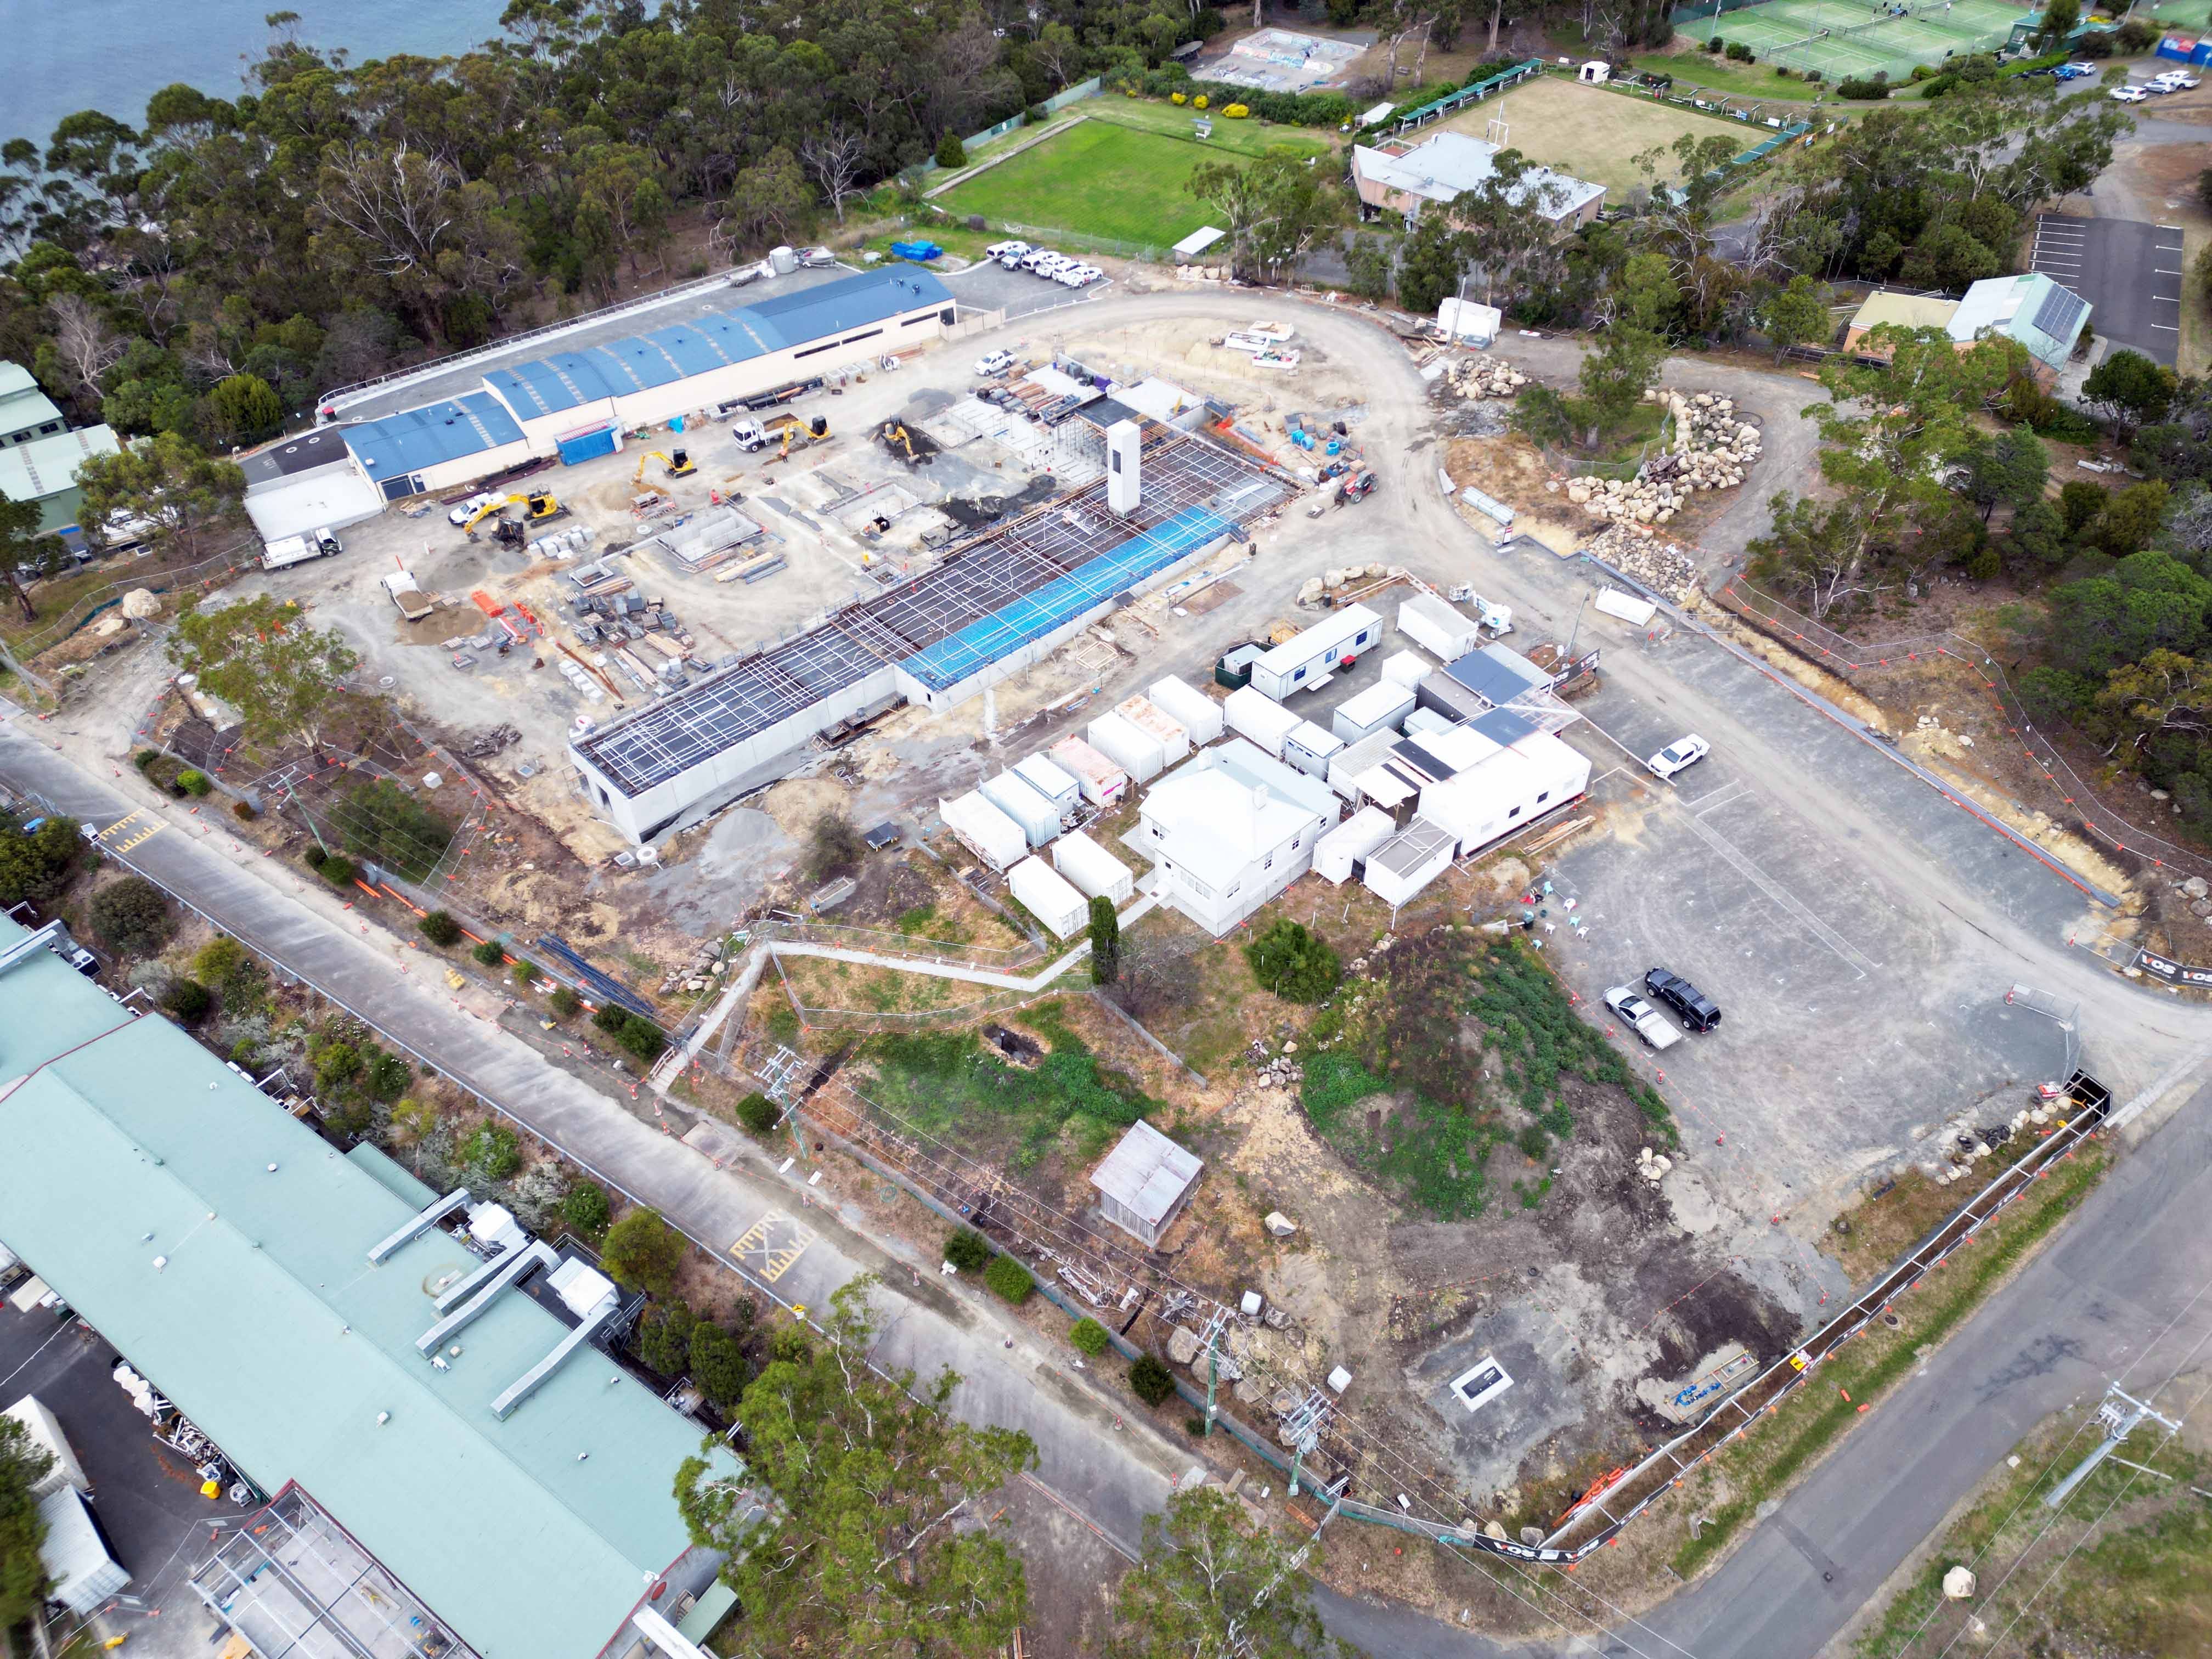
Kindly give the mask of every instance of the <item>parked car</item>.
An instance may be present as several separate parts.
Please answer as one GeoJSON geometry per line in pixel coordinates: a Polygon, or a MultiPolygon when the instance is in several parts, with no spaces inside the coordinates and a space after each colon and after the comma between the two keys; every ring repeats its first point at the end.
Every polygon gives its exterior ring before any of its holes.
{"type": "Polygon", "coordinates": [[[2162,77],[2159,77],[2142,84],[2142,90],[2148,95],[2166,95],[2179,89],[2176,85],[2162,77]]]}
{"type": "Polygon", "coordinates": [[[1603,994],[1604,1004],[1656,1050],[1662,1050],[1681,1041],[1681,1034],[1630,986],[1609,988],[1603,994]]]}
{"type": "Polygon", "coordinates": [[[2193,90],[2202,83],[2200,78],[2185,71],[2176,70],[2167,72],[2160,78],[2171,83],[2177,90],[2193,90]]]}
{"type": "Polygon", "coordinates": [[[1667,780],[1705,757],[1710,752],[1710,744],[1700,736],[1693,733],[1686,735],[1654,754],[1647,762],[1648,768],[1657,777],[1667,780]]]}
{"type": "Polygon", "coordinates": [[[1091,268],[1079,264],[1071,264],[1062,268],[1054,274],[1054,280],[1060,285],[1079,289],[1085,286],[1096,278],[1091,268]]]}
{"type": "Polygon", "coordinates": [[[988,246],[984,252],[984,258],[994,260],[1003,259],[1011,252],[1017,258],[1029,251],[1029,244],[1018,240],[1003,240],[988,246]]]}
{"type": "Polygon", "coordinates": [[[979,377],[994,377],[1004,374],[1013,365],[1014,356],[1011,351],[1001,349],[988,353],[976,362],[974,371],[979,377]]]}
{"type": "Polygon", "coordinates": [[[1015,242],[1004,245],[1006,251],[997,256],[997,262],[1004,268],[1009,270],[1017,269],[1031,251],[1030,245],[1023,242],[1015,242]]]}
{"type": "Polygon", "coordinates": [[[1043,277],[1050,278],[1073,263],[1067,257],[1055,252],[1047,251],[1030,266],[1032,273],[1043,277]]]}
{"type": "Polygon", "coordinates": [[[1042,248],[1032,248],[1018,258],[1016,264],[1018,269],[1035,272],[1042,262],[1060,258],[1060,255],[1049,250],[1042,248]]]}
{"type": "Polygon", "coordinates": [[[2113,88],[2107,95],[2111,100],[2126,103],[2138,103],[2148,101],[2148,94],[2140,88],[2131,85],[2113,88]]]}
{"type": "Polygon", "coordinates": [[[1649,969],[1644,979],[1646,991],[1670,1008],[1690,1031],[1710,1032],[1722,1022],[1722,1010],[1692,984],[1662,968],[1649,969]]]}
{"type": "Polygon", "coordinates": [[[471,518],[497,498],[494,492],[479,492],[451,508],[448,514],[449,523],[457,527],[466,524],[471,518]]]}

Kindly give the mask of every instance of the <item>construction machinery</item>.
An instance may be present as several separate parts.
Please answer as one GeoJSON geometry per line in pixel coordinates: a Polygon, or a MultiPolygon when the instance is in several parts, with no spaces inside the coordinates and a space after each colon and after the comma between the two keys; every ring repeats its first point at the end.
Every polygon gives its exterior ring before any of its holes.
{"type": "Polygon", "coordinates": [[[547,523],[568,515],[568,509],[562,506],[550,492],[534,491],[526,494],[512,494],[488,501],[473,514],[462,527],[470,540],[477,540],[477,526],[484,518],[500,514],[509,505],[520,505],[525,508],[520,522],[533,525],[547,523]]]}
{"type": "Polygon", "coordinates": [[[804,420],[796,416],[785,415],[771,417],[765,424],[766,434],[779,439],[779,460],[787,459],[794,448],[802,448],[825,441],[831,435],[826,416],[817,415],[804,420]]]}
{"type": "Polygon", "coordinates": [[[672,480],[692,476],[698,470],[684,449],[678,448],[672,454],[663,452],[648,452],[641,457],[633,478],[634,486],[642,483],[647,463],[656,459],[662,463],[663,475],[672,480]]]}
{"type": "Polygon", "coordinates": [[[879,441],[896,454],[902,453],[909,466],[916,464],[919,459],[910,434],[902,422],[895,418],[885,422],[877,434],[879,441]]]}

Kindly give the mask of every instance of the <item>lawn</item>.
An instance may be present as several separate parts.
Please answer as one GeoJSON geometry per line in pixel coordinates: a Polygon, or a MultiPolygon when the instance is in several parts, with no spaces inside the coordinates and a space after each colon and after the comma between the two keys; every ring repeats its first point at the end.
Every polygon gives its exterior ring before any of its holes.
{"type": "Polygon", "coordinates": [[[1279,126],[1253,132],[1246,124],[1217,119],[1213,131],[1228,143],[1200,143],[1189,137],[1189,116],[1171,106],[1157,106],[1181,122],[1180,135],[1149,107],[1133,103],[1104,111],[1024,151],[937,198],[937,204],[957,216],[981,215],[992,222],[1042,228],[1157,248],[1170,246],[1218,216],[1185,191],[1186,182],[1197,167],[1227,155],[1257,155],[1271,140],[1319,155],[1330,148],[1325,141],[1279,126]]]}
{"type": "MultiPolygon", "coordinates": [[[[1587,88],[1559,77],[1546,76],[1475,106],[1443,123],[1443,127],[1480,138],[1488,137],[1492,122],[1506,123],[1506,143],[1534,161],[1607,187],[1616,195],[1644,181],[1630,158],[1656,145],[1670,147],[1680,135],[1730,137],[1743,150],[1772,135],[1759,124],[1711,118],[1660,100],[1587,88]]],[[[1661,176],[1671,182],[1676,170],[1669,161],[1661,176]]]]}
{"type": "Polygon", "coordinates": [[[1637,72],[1666,76],[1678,82],[1745,99],[1808,103],[1826,91],[1832,100],[1832,88],[1777,75],[1767,64],[1742,65],[1717,55],[1694,52],[1674,55],[1638,54],[1631,60],[1637,72]]]}

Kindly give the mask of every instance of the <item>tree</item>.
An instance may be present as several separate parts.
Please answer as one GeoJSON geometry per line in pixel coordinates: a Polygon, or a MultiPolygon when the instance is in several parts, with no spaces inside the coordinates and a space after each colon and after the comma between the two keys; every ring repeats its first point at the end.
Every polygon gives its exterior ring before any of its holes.
{"type": "Polygon", "coordinates": [[[586,1180],[574,1184],[562,1200],[561,1212],[563,1221],[580,1237],[588,1241],[599,1237],[609,1224],[610,1205],[605,1190],[595,1182],[586,1180]]]}
{"type": "Polygon", "coordinates": [[[228,444],[240,444],[274,434],[283,428],[285,412],[276,391],[258,375],[240,373],[220,380],[210,392],[210,406],[218,435],[228,444]]]}
{"type": "Polygon", "coordinates": [[[1578,374],[1580,397],[1570,402],[1571,412],[1582,429],[1584,447],[1595,449],[1644,402],[1644,394],[1656,384],[1665,354],[1664,342],[1654,332],[1631,324],[1617,323],[1608,329],[1598,349],[1584,355],[1578,374]]]}
{"type": "Polygon", "coordinates": [[[1759,313],[1760,325],[1775,348],[1777,363],[1794,347],[1827,340],[1834,327],[1820,285],[1809,276],[1799,274],[1770,296],[1759,313]]]}
{"type": "Polygon", "coordinates": [[[1396,280],[1400,306],[1414,315],[1434,315],[1445,298],[1454,296],[1468,261],[1466,236],[1442,213],[1424,214],[1403,244],[1396,280]]]}
{"type": "Polygon", "coordinates": [[[966,155],[963,143],[957,134],[949,128],[945,131],[937,146],[933,158],[939,167],[950,170],[961,168],[966,165],[966,155]]]}
{"type": "Polygon", "coordinates": [[[2030,37],[2031,48],[2039,54],[2063,47],[2080,22],[2080,7],[2077,0],[2049,0],[2038,26],[2030,37]]]}
{"type": "Polygon", "coordinates": [[[1801,600],[1814,620],[1823,619],[1841,603],[1869,595],[1875,588],[1862,580],[1869,544],[1863,509],[1850,501],[1820,501],[1778,491],[1769,501],[1771,526],[1767,534],[1748,542],[1747,571],[1755,580],[1776,586],[1801,600]]]}
{"type": "Polygon", "coordinates": [[[806,866],[810,880],[823,881],[837,870],[859,864],[868,851],[865,839],[843,811],[825,811],[815,819],[810,832],[806,866]]]}
{"type": "Polygon", "coordinates": [[[943,1249],[943,1259],[963,1272],[974,1272],[987,1267],[994,1254],[987,1240],[973,1230],[963,1228],[948,1236],[943,1249]]]}
{"type": "Polygon", "coordinates": [[[26,901],[51,898],[63,889],[82,845],[75,821],[59,814],[49,815],[35,831],[25,835],[13,818],[0,813],[0,908],[26,901]]]}
{"type": "Polygon", "coordinates": [[[2155,481],[2132,486],[2107,497],[2102,512],[2087,529],[2087,538],[2108,555],[2120,560],[2150,546],[2164,518],[2169,500],[2169,487],[2162,482],[2155,481]]]}
{"type": "Polygon", "coordinates": [[[1249,162],[1204,163],[1194,169],[1186,185],[1186,193],[1212,208],[1226,220],[1231,240],[1233,268],[1240,276],[1269,277],[1297,264],[1320,234],[1340,222],[1345,210],[1319,170],[1297,152],[1276,149],[1249,162]]]}
{"type": "Polygon", "coordinates": [[[2083,384],[2083,396],[2116,424],[2121,441],[2128,441],[2137,427],[2163,420],[2180,385],[2175,373],[2140,353],[2123,349],[2108,356],[2093,369],[2083,384]]]}
{"type": "Polygon", "coordinates": [[[176,432],[163,431],[111,454],[88,456],[79,464],[76,479],[83,495],[85,522],[100,526],[118,513],[151,525],[150,540],[189,557],[205,557],[216,543],[234,534],[241,525],[245,479],[242,470],[228,461],[212,459],[176,432]]]}
{"type": "Polygon", "coordinates": [[[1360,298],[1378,303],[1389,299],[1392,276],[1390,252],[1387,245],[1376,237],[1362,234],[1354,237],[1346,250],[1345,258],[1350,290],[1360,298]]]}
{"type": "Polygon", "coordinates": [[[1164,1513],[1146,1517],[1141,1562],[1121,1582],[1114,1598],[1115,1626],[1107,1648],[1112,1659],[1224,1659],[1234,1654],[1254,1659],[1309,1659],[1332,1648],[1310,1604],[1310,1581],[1289,1565],[1292,1547],[1272,1528],[1253,1528],[1235,1498],[1209,1484],[1171,1496],[1164,1513]]]}
{"type": "Polygon", "coordinates": [[[213,1006],[213,996],[205,986],[192,979],[182,977],[170,980],[161,992],[161,1003],[167,1011],[175,1015],[180,1022],[189,1024],[204,1016],[213,1006]]]}
{"type": "Polygon", "coordinates": [[[641,1207],[631,1212],[608,1229],[599,1255],[603,1269],[625,1288],[642,1290],[653,1296],[665,1296],[672,1287],[687,1249],[683,1237],[670,1227],[657,1211],[641,1207]]]}
{"type": "Polygon", "coordinates": [[[876,1279],[862,1274],[835,1291],[820,1342],[794,1333],[778,1341],[770,1361],[745,1389],[738,1410],[749,1438],[747,1474],[770,1490],[775,1504],[747,1528],[753,1505],[736,1479],[702,1458],[688,1459],[676,1478],[677,1499],[696,1543],[733,1551],[722,1572],[745,1610],[746,1641],[758,1652],[833,1652],[849,1659],[951,1659],[1002,1650],[1028,1614],[1023,1565],[978,1514],[965,1530],[954,1525],[977,1498],[1037,1462],[1036,1447],[1025,1432],[963,1424],[946,1409],[958,1377],[948,1369],[924,1384],[909,1371],[885,1376],[866,1363],[878,1326],[866,1299],[876,1279]]]}
{"type": "Polygon", "coordinates": [[[732,181],[724,222],[732,228],[732,240],[755,246],[769,239],[783,239],[810,217],[815,210],[814,198],[799,160],[788,147],[779,144],[757,162],[739,172],[732,181]]]}
{"type": "Polygon", "coordinates": [[[2114,670],[2145,659],[2156,649],[2191,657],[2204,656],[2212,640],[2207,617],[2212,617],[2212,582],[2169,554],[2151,550],[2119,559],[2107,573],[2053,587],[2046,637],[2055,667],[2102,681],[2114,670]]]}
{"type": "Polygon", "coordinates": [[[167,939],[172,925],[167,902],[160,889],[143,877],[131,875],[109,884],[94,895],[89,908],[89,918],[95,933],[118,950],[136,953],[152,953],[167,939]]]}
{"type": "Polygon", "coordinates": [[[1128,1378],[1132,1389],[1144,1403],[1150,1407],[1158,1407],[1175,1394],[1173,1374],[1157,1356],[1146,1352],[1139,1355],[1130,1364],[1128,1378]]]}
{"type": "Polygon", "coordinates": [[[1034,1278],[1024,1266],[1012,1257],[1001,1255],[992,1261],[984,1273],[985,1284],[1004,1301],[1018,1307],[1026,1301],[1036,1287],[1034,1278]]]}
{"type": "Polygon", "coordinates": [[[1334,950],[1304,926],[1285,918],[1279,918],[1244,945],[1244,955],[1259,986],[1286,1000],[1310,1003],[1322,1001],[1333,991],[1341,977],[1341,963],[1334,950]]]}
{"type": "Polygon", "coordinates": [[[725,1411],[741,1398],[750,1376],[750,1368],[742,1346],[731,1334],[710,1321],[699,1321],[692,1328],[689,1347],[690,1375],[709,1401],[725,1411]]]}
{"type": "Polygon", "coordinates": [[[47,307],[52,327],[52,349],[61,370],[76,392],[85,403],[97,403],[101,394],[103,376],[122,358],[128,341],[114,331],[106,314],[81,293],[64,293],[50,301],[47,307]]]}
{"type": "Polygon", "coordinates": [[[17,573],[21,568],[51,571],[67,552],[60,539],[41,531],[42,511],[35,501],[15,501],[0,491],[0,579],[5,579],[27,622],[36,620],[37,611],[17,573]]]}
{"type": "Polygon", "coordinates": [[[802,140],[799,149],[799,160],[827,198],[840,223],[843,223],[845,203],[861,192],[859,178],[867,146],[864,135],[834,122],[802,140]]]}
{"type": "Polygon", "coordinates": [[[1988,440],[1977,434],[1960,459],[1966,471],[1961,491],[1982,510],[1982,520],[1987,524],[1997,506],[2007,506],[2016,512],[2032,501],[2040,501],[2049,480],[2049,453],[2033,433],[2023,428],[2009,428],[1988,440]]]}
{"type": "Polygon", "coordinates": [[[34,1490],[53,1468],[54,1456],[38,1443],[22,1421],[0,1416],[0,1629],[9,1629],[40,1613],[48,1583],[39,1549],[46,1531],[34,1490]]]}
{"type": "Polygon", "coordinates": [[[459,922],[448,911],[439,909],[427,913],[417,922],[418,930],[434,945],[446,948],[457,945],[464,936],[464,931],[459,922]]]}
{"type": "Polygon", "coordinates": [[[359,661],[339,632],[313,629],[298,603],[262,595],[215,608],[189,610],[180,617],[167,649],[181,671],[197,675],[202,690],[239,709],[247,738],[278,745],[298,740],[320,754],[322,720],[344,677],[359,661]]]}
{"type": "Polygon", "coordinates": [[[641,1320],[635,1346],[641,1359],[650,1370],[670,1379],[683,1376],[690,1363],[692,1335],[699,1322],[692,1310],[683,1301],[657,1303],[648,1308],[641,1320]]]}
{"type": "Polygon", "coordinates": [[[1119,975],[1120,944],[1118,918],[1111,899],[1102,895],[1091,897],[1089,907],[1089,935],[1091,946],[1092,982],[1102,985],[1113,983],[1119,975]]]}

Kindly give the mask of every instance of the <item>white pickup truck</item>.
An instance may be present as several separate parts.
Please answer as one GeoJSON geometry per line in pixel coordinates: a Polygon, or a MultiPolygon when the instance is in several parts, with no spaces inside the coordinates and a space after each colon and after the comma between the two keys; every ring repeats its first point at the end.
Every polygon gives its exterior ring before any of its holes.
{"type": "Polygon", "coordinates": [[[1603,999],[1607,1006],[1632,1028],[1655,1050],[1663,1050],[1681,1041],[1681,1033],[1631,986],[1620,986],[1607,989],[1603,999]]]}
{"type": "Polygon", "coordinates": [[[261,561],[264,569],[275,570],[313,559],[334,556],[343,551],[343,544],[333,531],[326,528],[266,542],[261,561]]]}

